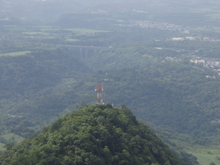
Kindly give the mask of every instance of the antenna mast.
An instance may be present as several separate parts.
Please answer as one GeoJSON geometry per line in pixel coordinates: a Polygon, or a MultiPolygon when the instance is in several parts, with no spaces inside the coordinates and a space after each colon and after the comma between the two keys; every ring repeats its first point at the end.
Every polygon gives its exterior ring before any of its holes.
{"type": "Polygon", "coordinates": [[[98,86],[97,84],[97,88],[95,90],[97,94],[96,100],[97,98],[97,104],[104,104],[102,95],[103,91],[103,87],[100,83],[98,86]]]}

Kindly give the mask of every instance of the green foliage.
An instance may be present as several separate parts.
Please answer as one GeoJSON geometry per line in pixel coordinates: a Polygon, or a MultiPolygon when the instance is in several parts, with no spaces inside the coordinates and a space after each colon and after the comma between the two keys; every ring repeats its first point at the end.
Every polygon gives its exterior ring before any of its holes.
{"type": "MultiPolygon", "coordinates": [[[[145,67],[146,68],[138,67],[109,70],[105,72],[100,72],[85,80],[85,82],[95,82],[97,78],[103,83],[105,90],[105,99],[117,106],[123,103],[132,108],[135,114],[141,119],[146,122],[151,122],[159,126],[168,128],[179,133],[190,134],[194,137],[189,140],[193,143],[206,144],[218,142],[218,136],[214,136],[212,135],[218,135],[219,124],[217,123],[217,118],[220,118],[217,107],[219,106],[218,100],[219,78],[211,79],[205,77],[213,73],[207,69],[201,71],[189,66],[189,63],[175,62],[177,63],[165,62],[157,65],[153,64],[145,67]],[[216,121],[216,122],[211,123],[211,121],[216,121]],[[214,142],[213,137],[216,139],[214,142]],[[213,138],[209,138],[211,135],[213,138]]],[[[87,83],[80,83],[80,89],[86,89],[87,83]]]]}
{"type": "Polygon", "coordinates": [[[8,151],[1,156],[2,165],[29,164],[29,165],[42,164],[49,164],[66,165],[71,164],[75,165],[92,164],[90,165],[97,164],[104,165],[119,164],[124,165],[135,164],[139,165],[148,164],[181,165],[189,165],[184,161],[179,159],[173,155],[166,145],[161,142],[152,131],[150,131],[146,125],[138,122],[129,109],[124,106],[120,109],[118,108],[114,108],[109,104],[104,105],[84,106],[78,110],[57,120],[54,124],[46,128],[43,132],[24,141],[14,148],[8,146],[8,151]]]}
{"type": "MultiPolygon", "coordinates": [[[[18,95],[23,95],[23,97],[28,97],[28,95],[35,93],[40,90],[42,90],[49,86],[51,87],[61,81],[63,78],[68,77],[78,71],[79,72],[84,73],[88,71],[88,68],[84,66],[81,62],[77,60],[77,58],[68,52],[62,49],[58,49],[54,51],[48,51],[34,52],[25,56],[11,57],[1,57],[0,63],[0,67],[1,73],[0,72],[1,82],[1,87],[0,89],[1,93],[0,98],[9,98],[13,96],[13,94],[15,98],[18,95]]],[[[78,78],[78,75],[76,75],[71,78],[78,78]]]]}
{"type": "MultiPolygon", "coordinates": [[[[55,49],[57,50],[45,51],[47,50],[33,52],[22,56],[12,57],[11,56],[1,57],[0,64],[0,105],[0,112],[5,114],[0,117],[1,123],[1,134],[13,133],[26,138],[35,133],[37,130],[32,128],[39,124],[45,125],[44,121],[59,117],[59,113],[60,113],[71,104],[77,103],[78,99],[76,94],[67,92],[65,95],[59,93],[64,93],[68,85],[75,83],[83,78],[88,73],[90,73],[90,69],[80,62],[76,56],[64,49],[55,49]],[[68,79],[68,84],[65,80],[68,79]]],[[[9,143],[9,139],[5,138],[9,143]]]]}
{"type": "MultiPolygon", "coordinates": [[[[160,130],[167,138],[174,138],[193,144],[219,144],[219,97],[219,79],[216,71],[220,68],[216,67],[214,73],[201,65],[190,64],[188,60],[196,58],[208,60],[212,57],[211,63],[219,58],[219,24],[217,11],[219,2],[193,3],[171,2],[162,3],[156,1],[149,3],[141,0],[129,2],[124,0],[121,4],[123,11],[115,9],[115,5],[101,5],[79,13],[75,9],[73,14],[64,14],[51,26],[32,26],[24,23],[29,19],[22,16],[22,21],[16,18],[2,16],[0,23],[0,112],[4,115],[0,116],[0,131],[1,135],[12,133],[27,138],[62,115],[76,109],[82,105],[94,103],[94,89],[98,81],[102,81],[105,89],[105,100],[119,106],[123,103],[132,108],[135,114],[145,122],[150,122],[162,128],[168,128],[178,133],[182,133],[190,135],[172,135],[160,130]],[[161,22],[182,25],[181,30],[174,30],[160,29],[161,22]],[[142,28],[136,22],[154,19],[156,28],[142,28]],[[169,39],[176,37],[190,37],[195,37],[195,40],[174,41],[169,39]],[[90,68],[99,74],[91,75],[90,68]],[[68,47],[68,49],[57,49],[57,47],[68,47]],[[20,115],[23,117],[13,117],[9,115],[20,115]]],[[[59,3],[59,11],[54,8],[55,2],[30,2],[23,3],[22,10],[25,3],[29,7],[36,6],[35,11],[39,11],[36,15],[32,12],[26,15],[32,17],[43,15],[43,20],[56,17],[63,6],[59,3]],[[55,14],[48,11],[40,15],[41,10],[37,10],[40,3],[50,7],[55,14]]],[[[122,123],[112,113],[113,122],[123,128],[127,125],[128,121],[125,116],[121,116],[122,123]]],[[[57,158],[50,156],[47,161],[51,164],[58,164],[57,158]]],[[[95,157],[89,155],[87,161],[93,159],[97,165],[103,162],[95,157]]],[[[120,156],[125,158],[129,157],[130,152],[126,148],[120,156]]],[[[11,142],[10,138],[0,138],[0,142],[6,143],[11,142]]],[[[69,5],[76,2],[70,0],[66,3],[70,6],[69,11],[73,11],[72,7],[77,5],[69,5]]],[[[103,129],[101,138],[108,138],[107,130],[103,129]]],[[[60,122],[51,127],[52,131],[60,128],[60,122]]],[[[102,153],[111,156],[110,148],[106,148],[102,153]]],[[[3,12],[6,1],[1,1],[0,6],[3,12]]],[[[82,158],[76,155],[75,162],[82,162],[82,158]]],[[[64,158],[66,162],[74,161],[68,157],[64,158]]],[[[134,135],[138,130],[129,128],[134,135]]],[[[195,159],[191,155],[183,154],[183,157],[189,157],[195,159]]],[[[112,158],[115,162],[119,159],[118,155],[112,158]]],[[[10,10],[17,16],[17,10],[10,10]]],[[[127,164],[124,159],[120,164],[127,164]]],[[[157,153],[157,149],[153,148],[153,152],[157,153]]],[[[10,7],[10,1],[5,8],[10,7]]],[[[13,6],[19,2],[12,2],[13,6]]],[[[99,118],[99,122],[105,119],[99,118]]],[[[91,144],[87,144],[89,150],[91,144]]],[[[120,128],[116,131],[121,133],[120,128]]],[[[45,163],[45,159],[40,163],[45,163]]]]}
{"type": "Polygon", "coordinates": [[[15,144],[12,142],[13,143],[8,143],[4,146],[7,150],[11,150],[15,144]]]}

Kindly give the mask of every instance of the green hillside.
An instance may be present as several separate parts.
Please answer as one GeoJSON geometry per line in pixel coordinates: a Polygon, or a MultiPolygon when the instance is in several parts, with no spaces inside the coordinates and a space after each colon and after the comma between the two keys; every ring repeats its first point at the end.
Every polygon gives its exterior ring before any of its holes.
{"type": "Polygon", "coordinates": [[[215,0],[207,2],[203,0],[188,1],[158,0],[160,1],[130,0],[112,1],[106,5],[107,0],[103,1],[99,0],[63,0],[51,1],[5,0],[0,2],[0,114],[0,150],[4,150],[3,146],[8,143],[9,147],[11,142],[18,144],[21,140],[41,131],[43,127],[47,126],[64,115],[73,111],[86,104],[92,106],[95,102],[95,88],[98,82],[104,85],[104,102],[113,104],[117,107],[124,103],[130,108],[139,119],[148,124],[163,140],[174,148],[182,149],[197,156],[201,165],[206,165],[212,162],[220,164],[219,154],[220,134],[219,96],[220,76],[220,49],[219,45],[220,29],[219,21],[220,17],[218,7],[220,3],[215,0]]]}
{"type": "MultiPolygon", "coordinates": [[[[53,118],[57,119],[64,109],[70,105],[75,103],[81,98],[76,95],[68,94],[63,95],[63,93],[69,89],[70,85],[80,81],[89,74],[91,73],[91,70],[86,66],[75,56],[71,53],[63,49],[57,49],[55,50],[35,51],[24,55],[13,57],[15,56],[6,56],[0,57],[0,110],[1,114],[0,121],[1,124],[0,129],[1,130],[0,137],[7,139],[2,143],[9,142],[11,138],[3,137],[3,135],[12,133],[19,136],[27,138],[48,122],[48,125],[53,118]]],[[[14,138],[14,140],[18,142],[20,138],[14,138]]]]}
{"type": "Polygon", "coordinates": [[[26,164],[31,165],[44,165],[48,164],[59,165],[81,165],[86,164],[113,165],[117,164],[126,165],[142,165],[146,164],[153,165],[190,165],[190,163],[186,163],[184,159],[180,160],[170,151],[166,145],[161,142],[152,131],[150,131],[146,125],[137,121],[135,117],[129,109],[124,106],[120,109],[118,108],[114,108],[109,104],[104,105],[84,106],[78,110],[57,120],[54,124],[48,127],[44,128],[43,132],[32,137],[24,141],[15,147],[7,146],[7,151],[1,155],[1,165],[22,165],[26,164]]]}
{"type": "Polygon", "coordinates": [[[191,63],[174,62],[164,61],[163,63],[151,64],[149,59],[148,64],[142,67],[135,67],[102,71],[87,78],[75,86],[73,86],[72,93],[85,92],[85,90],[92,94],[91,90],[96,84],[98,80],[103,83],[104,89],[104,98],[106,102],[112,103],[116,106],[120,106],[121,102],[132,108],[136,116],[146,122],[151,122],[159,127],[168,128],[179,133],[190,134],[193,138],[192,143],[202,144],[218,144],[219,127],[218,120],[220,117],[218,108],[219,104],[218,99],[219,97],[218,92],[220,83],[218,77],[214,78],[206,78],[207,75],[213,76],[213,72],[208,69],[202,69],[204,70],[196,69],[191,63]]]}

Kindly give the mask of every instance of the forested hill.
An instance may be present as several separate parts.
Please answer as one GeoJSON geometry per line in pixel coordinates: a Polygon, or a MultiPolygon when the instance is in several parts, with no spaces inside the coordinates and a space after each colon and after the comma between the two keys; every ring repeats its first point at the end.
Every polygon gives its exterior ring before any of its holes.
{"type": "Polygon", "coordinates": [[[183,159],[177,158],[157,136],[153,132],[148,129],[147,125],[138,122],[130,110],[123,105],[121,109],[117,108],[113,108],[110,104],[103,105],[83,106],[78,110],[57,120],[54,124],[48,127],[44,128],[43,132],[24,141],[12,149],[12,145],[7,145],[7,151],[2,154],[0,160],[2,165],[22,165],[26,164],[31,165],[44,165],[48,164],[59,165],[82,165],[87,164],[96,165],[114,165],[118,164],[125,165],[142,165],[146,164],[155,165],[191,165],[183,159]]]}
{"type": "Polygon", "coordinates": [[[90,73],[90,69],[86,66],[76,57],[72,54],[66,50],[62,49],[57,49],[51,51],[47,50],[28,53],[26,55],[18,56],[4,56],[0,57],[0,80],[1,78],[0,85],[0,99],[4,98],[11,99],[19,98],[26,99],[40,91],[44,90],[48,87],[52,87],[66,78],[72,78],[73,81],[79,81],[83,77],[84,77],[86,73],[90,73]]]}
{"type": "MultiPolygon", "coordinates": [[[[71,104],[76,103],[79,98],[76,94],[74,95],[70,94],[64,95],[60,93],[69,89],[71,84],[78,82],[91,73],[91,70],[85,65],[75,56],[71,53],[63,49],[58,49],[54,50],[49,50],[30,52],[25,55],[15,56],[0,56],[0,108],[1,118],[0,116],[1,124],[0,129],[1,135],[12,133],[24,137],[28,137],[36,131],[36,128],[31,130],[30,127],[42,125],[45,121],[49,121],[71,104]]],[[[4,138],[8,140],[10,138],[6,137],[4,138]]]]}

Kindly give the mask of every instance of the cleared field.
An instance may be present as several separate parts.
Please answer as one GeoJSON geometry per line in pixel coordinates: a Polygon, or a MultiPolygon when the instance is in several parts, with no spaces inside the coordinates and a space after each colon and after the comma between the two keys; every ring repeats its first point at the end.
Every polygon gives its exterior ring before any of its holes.
{"type": "Polygon", "coordinates": [[[217,165],[220,165],[220,146],[207,146],[195,145],[197,146],[193,146],[193,148],[190,148],[186,150],[187,152],[192,154],[197,157],[200,164],[203,165],[208,165],[212,162],[213,162],[217,165]]]}
{"type": "Polygon", "coordinates": [[[0,151],[4,151],[5,150],[4,145],[6,144],[0,143],[0,151]]]}
{"type": "Polygon", "coordinates": [[[31,53],[31,51],[19,51],[21,52],[16,52],[4,53],[0,54],[0,57],[5,56],[20,56],[24,55],[28,53],[31,53]]]}
{"type": "Polygon", "coordinates": [[[24,140],[24,138],[15,134],[11,133],[3,135],[0,136],[2,137],[9,141],[10,143],[10,141],[13,142],[18,142],[18,143],[24,140]]]}
{"type": "Polygon", "coordinates": [[[76,82],[78,82],[73,78],[64,78],[66,79],[62,79],[62,83],[63,83],[67,85],[72,84],[76,82]]]}
{"type": "MultiPolygon", "coordinates": [[[[12,133],[8,133],[10,134],[1,135],[0,137],[5,138],[8,142],[12,142],[19,143],[24,140],[24,138],[19,136],[12,133]]],[[[5,144],[4,143],[0,143],[0,151],[2,151],[7,150],[4,148],[5,144]]]]}
{"type": "Polygon", "coordinates": [[[23,34],[28,35],[50,35],[50,33],[40,32],[23,32],[23,34]]]}
{"type": "Polygon", "coordinates": [[[65,40],[68,42],[73,42],[78,41],[80,40],[68,38],[65,40]]]}
{"type": "Polygon", "coordinates": [[[70,35],[70,34],[78,36],[83,36],[81,35],[88,36],[92,36],[96,34],[94,33],[101,33],[110,32],[108,31],[101,30],[87,29],[77,29],[79,28],[73,29],[66,29],[49,26],[37,26],[35,27],[30,27],[30,29],[23,29],[23,30],[22,34],[24,38],[29,39],[43,40],[46,39],[59,39],[64,41],[71,42],[80,41],[73,37],[73,39],[70,35]]]}
{"type": "Polygon", "coordinates": [[[197,26],[199,27],[187,27],[188,30],[193,31],[205,31],[203,32],[207,31],[205,32],[211,31],[213,31],[211,32],[215,31],[219,29],[219,27],[207,27],[203,26],[205,27],[197,26]]]}
{"type": "Polygon", "coordinates": [[[25,38],[38,39],[53,39],[57,37],[55,36],[58,36],[56,33],[52,32],[53,33],[49,32],[41,32],[35,31],[31,31],[29,32],[25,32],[21,33],[23,34],[25,38]]]}
{"type": "MultiPolygon", "coordinates": [[[[100,30],[90,29],[84,28],[80,28],[68,29],[55,27],[49,26],[35,26],[37,27],[33,27],[33,32],[37,30],[41,30],[43,32],[35,32],[38,33],[48,33],[53,32],[51,33],[56,33],[56,31],[63,32],[61,31],[65,32],[63,31],[68,31],[76,33],[95,33],[104,32],[108,32],[110,31],[100,30]]],[[[28,31],[27,33],[29,33],[28,31]]],[[[32,33],[31,31],[30,33],[32,33]]]]}
{"type": "Polygon", "coordinates": [[[41,36],[43,35],[36,36],[32,35],[34,36],[26,36],[23,38],[30,39],[38,39],[42,40],[47,39],[54,39],[57,37],[49,36],[41,36]]]}
{"type": "Polygon", "coordinates": [[[103,32],[110,32],[108,31],[101,30],[87,29],[63,29],[69,31],[76,33],[83,34],[91,33],[89,34],[91,34],[103,32]]]}

